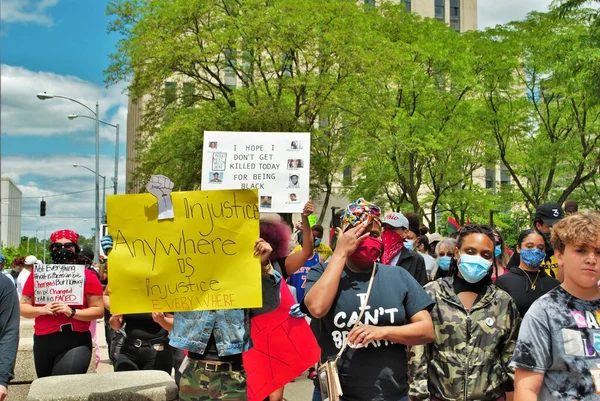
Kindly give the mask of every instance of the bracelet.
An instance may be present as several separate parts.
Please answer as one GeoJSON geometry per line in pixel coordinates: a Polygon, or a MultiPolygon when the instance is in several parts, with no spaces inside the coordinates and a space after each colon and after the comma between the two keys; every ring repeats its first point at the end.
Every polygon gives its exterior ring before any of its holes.
{"type": "Polygon", "coordinates": [[[76,312],[77,311],[73,308],[71,308],[71,313],[69,317],[69,318],[73,318],[75,316],[76,312]]]}
{"type": "Polygon", "coordinates": [[[261,271],[266,274],[271,275],[273,274],[274,269],[270,261],[269,262],[267,265],[263,266],[261,266],[261,271]]]}

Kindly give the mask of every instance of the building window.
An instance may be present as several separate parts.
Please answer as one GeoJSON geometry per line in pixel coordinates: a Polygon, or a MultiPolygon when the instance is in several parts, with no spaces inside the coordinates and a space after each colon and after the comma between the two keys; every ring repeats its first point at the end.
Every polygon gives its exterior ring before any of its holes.
{"type": "Polygon", "coordinates": [[[455,31],[460,32],[460,0],[450,0],[450,27],[455,30],[455,31]]]}
{"type": "Polygon", "coordinates": [[[502,186],[506,185],[510,185],[511,181],[511,176],[509,171],[504,165],[501,170],[501,184],[502,186]]]}
{"type": "Polygon", "coordinates": [[[343,170],[343,177],[342,182],[344,186],[348,186],[352,185],[352,169],[350,166],[346,166],[343,170]]]}
{"type": "Polygon", "coordinates": [[[195,90],[195,86],[193,82],[184,82],[183,85],[183,103],[186,107],[192,105],[194,102],[195,90]]]}
{"type": "Polygon", "coordinates": [[[176,94],[177,89],[177,85],[176,82],[174,82],[166,81],[164,87],[165,104],[169,105],[168,104],[172,103],[176,100],[177,92],[176,94]]]}
{"type": "Polygon", "coordinates": [[[225,62],[224,77],[225,85],[231,89],[235,88],[237,85],[237,77],[234,69],[236,65],[237,61],[237,52],[232,49],[225,51],[225,62]]]}
{"type": "Polygon", "coordinates": [[[486,168],[485,183],[486,181],[486,189],[490,189],[494,190],[496,181],[495,180],[495,169],[492,169],[486,168]]]}
{"type": "Polygon", "coordinates": [[[435,18],[443,22],[445,21],[445,0],[435,0],[435,18]]]}
{"type": "Polygon", "coordinates": [[[290,56],[286,53],[282,53],[283,70],[282,75],[284,76],[291,77],[292,75],[292,68],[293,60],[291,56],[290,56]]]}
{"type": "Polygon", "coordinates": [[[409,12],[412,11],[411,6],[411,0],[402,0],[402,1],[404,4],[406,8],[409,12]]]}

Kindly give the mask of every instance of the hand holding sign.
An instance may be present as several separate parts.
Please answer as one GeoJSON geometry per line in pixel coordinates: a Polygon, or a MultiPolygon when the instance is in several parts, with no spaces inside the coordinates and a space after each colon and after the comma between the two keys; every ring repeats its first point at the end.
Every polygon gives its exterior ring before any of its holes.
{"type": "Polygon", "coordinates": [[[173,207],[171,197],[171,193],[174,187],[173,182],[167,177],[163,175],[154,175],[149,183],[147,184],[146,189],[158,199],[158,208],[159,212],[158,216],[158,220],[169,219],[174,218],[173,207]]]}
{"type": "Polygon", "coordinates": [[[271,245],[264,240],[262,239],[258,239],[255,243],[254,251],[254,255],[260,255],[261,263],[262,267],[268,264],[269,262],[269,258],[272,252],[272,248],[271,245]]]}

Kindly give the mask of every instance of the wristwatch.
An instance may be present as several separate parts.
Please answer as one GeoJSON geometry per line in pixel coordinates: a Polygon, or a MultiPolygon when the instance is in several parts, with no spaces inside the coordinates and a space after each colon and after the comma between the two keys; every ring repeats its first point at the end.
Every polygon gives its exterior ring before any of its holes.
{"type": "Polygon", "coordinates": [[[69,308],[71,309],[71,313],[69,317],[69,318],[73,318],[75,316],[76,312],[77,311],[73,308],[69,308]]]}

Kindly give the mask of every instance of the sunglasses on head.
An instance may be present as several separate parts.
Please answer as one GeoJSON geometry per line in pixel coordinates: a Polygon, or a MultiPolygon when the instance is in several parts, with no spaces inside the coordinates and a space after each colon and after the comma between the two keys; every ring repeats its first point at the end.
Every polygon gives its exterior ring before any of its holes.
{"type": "Polygon", "coordinates": [[[378,206],[374,205],[367,205],[353,204],[349,206],[349,210],[352,214],[359,215],[365,213],[369,213],[375,216],[380,216],[381,214],[381,210],[378,206]]]}

